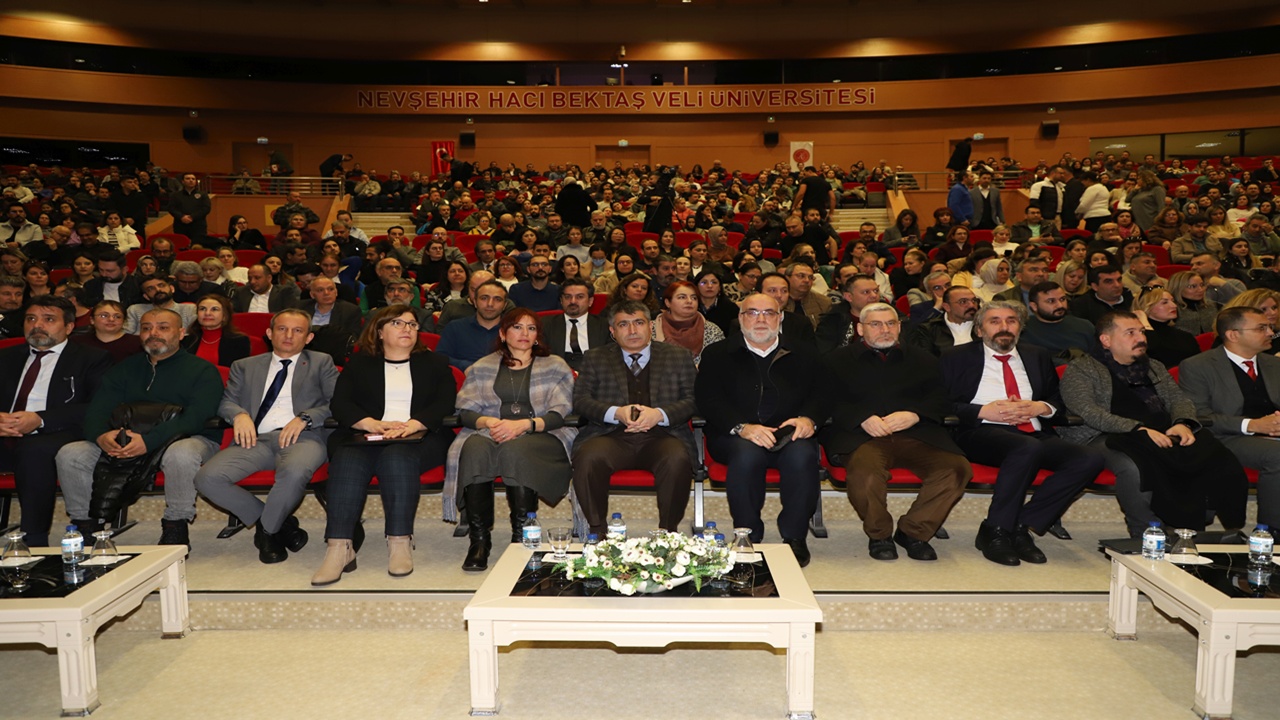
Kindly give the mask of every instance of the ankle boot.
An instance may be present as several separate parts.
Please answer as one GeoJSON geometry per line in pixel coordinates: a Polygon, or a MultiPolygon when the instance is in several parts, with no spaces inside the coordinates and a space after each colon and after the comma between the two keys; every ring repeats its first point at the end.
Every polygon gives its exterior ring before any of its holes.
{"type": "Polygon", "coordinates": [[[470,544],[462,566],[462,570],[475,572],[487,569],[487,563],[492,547],[491,532],[494,520],[494,492],[492,482],[467,486],[464,490],[465,512],[468,524],[470,544]]]}
{"type": "Polygon", "coordinates": [[[354,571],[357,566],[355,553],[350,539],[329,539],[325,556],[321,566],[313,576],[311,583],[314,586],[323,586],[332,584],[340,580],[343,574],[354,571]]]}
{"type": "Polygon", "coordinates": [[[394,577],[403,577],[412,573],[414,568],[411,553],[413,549],[412,536],[387,536],[389,553],[388,574],[394,577]]]}
{"type": "Polygon", "coordinates": [[[523,525],[527,517],[527,513],[531,511],[536,512],[538,508],[538,496],[536,491],[531,489],[512,485],[504,485],[509,506],[511,529],[511,543],[522,543],[522,533],[523,525]]]}

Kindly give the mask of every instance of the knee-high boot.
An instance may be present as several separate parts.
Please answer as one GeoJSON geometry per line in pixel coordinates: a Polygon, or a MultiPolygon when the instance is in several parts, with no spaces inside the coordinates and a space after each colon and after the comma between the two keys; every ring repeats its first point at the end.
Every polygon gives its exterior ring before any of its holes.
{"type": "Polygon", "coordinates": [[[511,533],[511,543],[518,543],[522,542],[522,529],[528,512],[536,512],[538,508],[538,495],[535,490],[515,485],[507,484],[505,487],[510,513],[511,533]]]}
{"type": "Polygon", "coordinates": [[[465,513],[467,518],[470,544],[462,565],[463,571],[485,571],[492,546],[491,532],[494,521],[494,489],[492,483],[482,483],[464,487],[465,513]]]}

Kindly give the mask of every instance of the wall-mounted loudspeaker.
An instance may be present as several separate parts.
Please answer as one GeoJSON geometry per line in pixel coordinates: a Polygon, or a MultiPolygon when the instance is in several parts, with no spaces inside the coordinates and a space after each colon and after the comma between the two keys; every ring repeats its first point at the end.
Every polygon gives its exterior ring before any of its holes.
{"type": "Polygon", "coordinates": [[[185,125],[182,130],[183,139],[190,143],[203,143],[206,139],[206,131],[201,125],[185,125]]]}
{"type": "Polygon", "coordinates": [[[1040,134],[1043,139],[1050,140],[1058,139],[1060,127],[1058,121],[1054,120],[1052,121],[1042,121],[1040,129],[1040,134]]]}
{"type": "Polygon", "coordinates": [[[763,135],[763,142],[766,147],[773,147],[777,145],[779,141],[779,133],[775,131],[765,131],[763,135]]]}
{"type": "Polygon", "coordinates": [[[476,137],[474,131],[462,131],[459,136],[459,140],[458,144],[460,148],[475,148],[476,144],[476,137]]]}

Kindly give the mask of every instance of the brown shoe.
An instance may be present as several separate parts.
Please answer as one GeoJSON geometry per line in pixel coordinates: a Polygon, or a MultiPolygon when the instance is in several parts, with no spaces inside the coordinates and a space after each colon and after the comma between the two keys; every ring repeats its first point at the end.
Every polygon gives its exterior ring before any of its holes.
{"type": "Polygon", "coordinates": [[[340,580],[344,573],[353,571],[357,568],[355,552],[352,547],[352,541],[348,539],[329,539],[327,543],[327,550],[321,566],[313,576],[311,582],[312,586],[324,586],[333,584],[340,580]]]}
{"type": "Polygon", "coordinates": [[[388,573],[393,577],[402,577],[410,575],[414,570],[411,553],[413,549],[412,536],[388,536],[387,540],[389,551],[388,573]]]}

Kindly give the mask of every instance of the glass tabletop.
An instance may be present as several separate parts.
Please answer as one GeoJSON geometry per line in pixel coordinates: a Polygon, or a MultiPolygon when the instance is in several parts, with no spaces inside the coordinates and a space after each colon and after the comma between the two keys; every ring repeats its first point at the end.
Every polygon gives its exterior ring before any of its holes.
{"type": "MultiPolygon", "coordinates": [[[[530,596],[561,597],[572,596],[599,597],[623,597],[619,593],[609,589],[605,581],[597,579],[567,579],[563,568],[557,572],[555,561],[549,558],[550,552],[535,551],[530,563],[526,565],[510,593],[511,597],[530,596]]],[[[638,594],[632,597],[692,597],[757,598],[780,597],[773,580],[766,559],[754,563],[738,563],[732,572],[719,581],[704,580],[699,591],[691,581],[668,590],[650,595],[638,594]]]]}
{"type": "Polygon", "coordinates": [[[20,592],[13,589],[14,574],[19,570],[11,567],[0,568],[0,601],[7,599],[40,599],[63,598],[110,572],[126,564],[133,556],[122,556],[123,559],[113,565],[81,566],[81,572],[84,577],[82,581],[69,584],[64,577],[61,554],[38,556],[39,560],[22,568],[28,575],[25,588],[20,592]]]}
{"type": "Polygon", "coordinates": [[[1181,569],[1231,598],[1280,598],[1280,568],[1273,564],[1261,567],[1250,566],[1247,552],[1231,553],[1208,552],[1200,554],[1213,562],[1205,565],[1176,565],[1181,569]]]}

